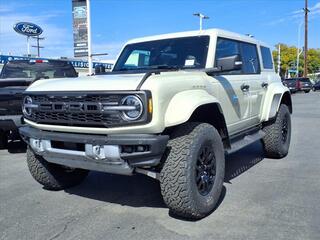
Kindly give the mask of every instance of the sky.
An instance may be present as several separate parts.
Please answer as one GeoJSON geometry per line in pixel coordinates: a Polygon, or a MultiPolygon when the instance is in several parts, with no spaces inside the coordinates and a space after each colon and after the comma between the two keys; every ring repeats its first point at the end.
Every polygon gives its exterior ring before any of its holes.
{"type": "MultiPolygon", "coordinates": [[[[297,45],[299,25],[304,18],[303,12],[304,0],[116,0],[91,0],[92,47],[94,53],[109,53],[109,55],[101,58],[112,60],[116,58],[124,43],[133,38],[166,33],[194,30],[199,30],[199,20],[191,14],[201,12],[211,18],[204,21],[204,28],[219,28],[243,34],[250,34],[272,46],[280,42],[291,45],[297,45]]],[[[26,37],[18,34],[13,29],[13,24],[22,21],[32,22],[42,27],[44,31],[42,35],[45,39],[42,44],[46,47],[42,50],[42,57],[73,57],[72,12],[71,0],[0,0],[0,53],[5,54],[21,55],[26,53],[26,37]]],[[[309,18],[309,48],[320,48],[320,0],[309,0],[309,9],[311,10],[309,18]]],[[[303,44],[303,26],[300,37],[303,44]]],[[[32,49],[32,53],[36,54],[36,49],[32,49]]]]}

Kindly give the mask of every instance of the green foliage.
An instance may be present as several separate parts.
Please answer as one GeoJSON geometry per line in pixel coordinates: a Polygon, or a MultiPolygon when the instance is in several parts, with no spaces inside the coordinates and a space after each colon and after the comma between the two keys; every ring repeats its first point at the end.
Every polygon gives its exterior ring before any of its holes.
{"type": "MultiPolygon", "coordinates": [[[[289,46],[285,44],[280,44],[281,48],[281,76],[285,76],[288,70],[291,69],[296,69],[297,55],[297,48],[293,46],[289,46]]],[[[308,49],[308,73],[311,74],[320,71],[320,49],[308,49]]],[[[302,53],[299,58],[299,75],[303,75],[304,65],[304,54],[302,53]]],[[[272,54],[273,54],[274,61],[276,66],[277,66],[278,57],[278,53],[275,49],[272,54]]],[[[278,49],[278,45],[276,45],[276,49],[278,49]]]]}

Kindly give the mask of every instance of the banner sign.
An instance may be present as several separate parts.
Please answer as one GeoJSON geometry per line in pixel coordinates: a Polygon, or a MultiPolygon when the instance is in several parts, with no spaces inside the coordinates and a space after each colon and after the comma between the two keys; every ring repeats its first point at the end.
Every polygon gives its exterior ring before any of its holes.
{"type": "Polygon", "coordinates": [[[15,24],[13,28],[18,33],[27,36],[39,36],[44,31],[37,25],[32,23],[26,22],[20,22],[16,24],[15,24]]]}
{"type": "Polygon", "coordinates": [[[74,50],[74,57],[84,57],[88,56],[88,45],[87,24],[87,13],[86,0],[72,0],[73,25],[74,50]]]}
{"type": "MultiPolygon", "coordinates": [[[[71,63],[75,68],[88,68],[88,66],[89,66],[87,61],[76,60],[70,59],[71,60],[65,59],[67,60],[61,59],[56,59],[38,58],[33,58],[17,56],[5,55],[0,55],[0,64],[4,64],[8,62],[8,61],[17,60],[35,60],[39,59],[44,60],[58,60],[67,61],[71,63]]],[[[95,68],[97,66],[104,66],[106,70],[110,70],[114,64],[108,63],[93,62],[93,68],[95,68]]]]}

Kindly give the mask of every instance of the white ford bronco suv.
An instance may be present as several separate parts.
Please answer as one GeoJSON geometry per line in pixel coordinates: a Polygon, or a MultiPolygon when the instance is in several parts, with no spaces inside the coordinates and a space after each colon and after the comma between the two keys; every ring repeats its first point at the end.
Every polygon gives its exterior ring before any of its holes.
{"type": "Polygon", "coordinates": [[[238,150],[258,140],[262,140],[266,157],[281,158],[287,155],[290,143],[292,103],[289,91],[281,82],[280,78],[276,75],[270,49],[265,44],[250,37],[217,29],[187,32],[140,38],[128,42],[121,52],[111,72],[74,79],[60,79],[37,81],[26,90],[23,102],[23,112],[26,125],[20,129],[20,133],[29,146],[27,153],[27,162],[32,176],[47,189],[64,189],[80,183],[87,175],[89,170],[99,171],[116,174],[131,175],[137,173],[144,174],[159,180],[163,198],[172,213],[189,218],[202,218],[211,212],[217,203],[223,187],[225,168],[225,155],[238,150]]]}

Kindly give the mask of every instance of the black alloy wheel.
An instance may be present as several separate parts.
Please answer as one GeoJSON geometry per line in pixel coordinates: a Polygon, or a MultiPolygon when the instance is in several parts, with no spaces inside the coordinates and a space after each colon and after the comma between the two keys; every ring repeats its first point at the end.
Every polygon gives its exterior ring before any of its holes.
{"type": "Polygon", "coordinates": [[[211,143],[204,145],[200,148],[197,161],[196,172],[196,182],[198,190],[201,195],[206,196],[211,190],[214,184],[216,173],[216,160],[214,154],[213,148],[211,143]]]}

